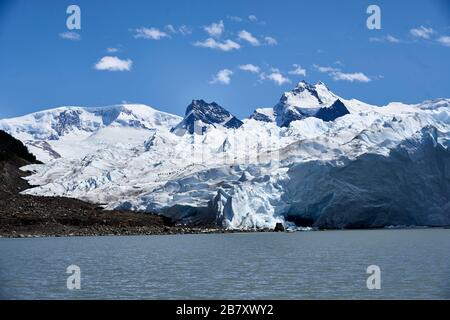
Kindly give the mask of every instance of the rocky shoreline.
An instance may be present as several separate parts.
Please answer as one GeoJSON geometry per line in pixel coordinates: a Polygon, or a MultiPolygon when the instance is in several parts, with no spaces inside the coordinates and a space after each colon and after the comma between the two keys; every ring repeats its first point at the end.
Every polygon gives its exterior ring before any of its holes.
{"type": "Polygon", "coordinates": [[[86,236],[121,235],[148,235],[179,234],[228,232],[215,226],[191,226],[175,225],[171,220],[159,215],[148,213],[113,211],[104,210],[100,207],[74,199],[57,197],[38,197],[4,192],[0,192],[0,237],[35,237],[86,236]]]}
{"type": "Polygon", "coordinates": [[[201,234],[221,234],[244,233],[278,232],[270,229],[244,230],[230,230],[222,228],[208,228],[179,226],[160,229],[142,227],[122,229],[95,227],[83,228],[74,230],[64,229],[60,232],[56,233],[52,230],[47,231],[38,229],[36,230],[19,229],[15,230],[0,231],[0,238],[40,238],[49,237],[53,238],[66,237],[88,237],[111,236],[135,236],[178,235],[201,234]]]}
{"type": "Polygon", "coordinates": [[[104,210],[100,207],[76,199],[56,197],[40,197],[0,192],[0,238],[54,237],[91,236],[121,236],[144,235],[169,235],[192,234],[262,232],[285,231],[279,227],[274,230],[269,229],[253,230],[230,230],[214,225],[202,225],[190,226],[176,224],[168,218],[155,214],[149,213],[122,211],[112,211],[104,210]]]}
{"type": "Polygon", "coordinates": [[[54,237],[93,236],[121,236],[144,235],[167,235],[254,232],[262,232],[283,231],[278,228],[277,230],[264,229],[258,230],[228,230],[215,225],[205,225],[189,226],[176,224],[167,218],[156,214],[137,212],[103,210],[101,207],[74,199],[55,197],[39,197],[17,194],[6,194],[0,191],[0,238],[54,237]]]}
{"type": "Polygon", "coordinates": [[[23,178],[29,174],[19,169],[24,166],[31,163],[37,163],[36,159],[20,141],[0,130],[0,237],[11,237],[15,238],[30,237],[91,236],[114,235],[151,235],[226,232],[214,226],[184,226],[176,225],[169,219],[156,214],[120,211],[107,211],[97,205],[70,198],[58,197],[44,197],[25,195],[20,193],[31,187],[23,178]]]}

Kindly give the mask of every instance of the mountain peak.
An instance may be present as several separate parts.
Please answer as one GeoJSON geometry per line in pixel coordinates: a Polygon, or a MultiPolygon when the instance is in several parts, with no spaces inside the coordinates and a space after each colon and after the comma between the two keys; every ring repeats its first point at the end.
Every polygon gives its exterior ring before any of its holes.
{"type": "Polygon", "coordinates": [[[283,94],[278,103],[274,108],[274,112],[276,115],[276,121],[279,126],[288,126],[290,122],[314,115],[320,109],[332,105],[338,97],[329,90],[324,83],[319,81],[317,84],[313,85],[304,80],[302,80],[295,86],[293,90],[283,93],[283,94]]]}
{"type": "Polygon", "coordinates": [[[325,92],[329,92],[329,90],[325,83],[321,81],[319,81],[315,84],[314,85],[310,83],[305,80],[301,80],[294,88],[291,92],[299,92],[308,91],[314,94],[319,92],[323,93],[325,92]]]}
{"type": "Polygon", "coordinates": [[[198,113],[205,112],[209,110],[215,111],[220,113],[223,110],[227,111],[226,110],[213,101],[213,102],[209,103],[202,99],[193,99],[186,109],[185,114],[185,116],[192,112],[196,112],[198,113]]]}
{"type": "Polygon", "coordinates": [[[218,126],[222,126],[226,128],[237,128],[241,126],[242,122],[224,108],[214,102],[209,103],[202,99],[193,99],[191,103],[188,106],[186,110],[184,119],[176,126],[171,131],[177,134],[184,134],[187,130],[190,134],[197,133],[201,134],[207,129],[207,125],[218,126]]]}
{"type": "Polygon", "coordinates": [[[272,109],[266,108],[256,110],[249,118],[265,122],[276,122],[278,126],[284,127],[289,125],[292,121],[299,120],[312,116],[320,118],[325,121],[331,121],[350,112],[342,102],[339,97],[330,91],[323,81],[318,81],[314,86],[303,79],[290,91],[284,92],[279,101],[272,109]]]}
{"type": "Polygon", "coordinates": [[[292,91],[298,91],[300,92],[306,90],[311,91],[315,90],[315,86],[311,84],[304,80],[301,80],[294,88],[292,91]]]}
{"type": "Polygon", "coordinates": [[[318,81],[315,85],[316,88],[321,87],[327,89],[325,90],[329,90],[327,86],[324,82],[320,81],[318,81]]]}

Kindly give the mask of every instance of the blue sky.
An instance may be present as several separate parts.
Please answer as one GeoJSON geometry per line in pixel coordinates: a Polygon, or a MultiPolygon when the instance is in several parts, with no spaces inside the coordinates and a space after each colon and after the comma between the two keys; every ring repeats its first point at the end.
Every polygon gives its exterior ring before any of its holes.
{"type": "Polygon", "coordinates": [[[390,101],[413,103],[440,97],[450,97],[450,1],[440,0],[391,1],[269,1],[259,0],[237,1],[169,1],[49,1],[10,1],[0,0],[0,118],[16,116],[43,109],[64,105],[102,106],[124,102],[147,104],[167,112],[182,114],[191,100],[201,98],[219,103],[240,118],[247,117],[256,107],[273,106],[282,94],[303,79],[309,82],[324,81],[332,91],[346,98],[354,97],[372,104],[384,104],[390,101]],[[81,7],[81,30],[68,30],[66,26],[66,9],[71,3],[81,7]],[[376,3],[381,9],[381,30],[370,30],[366,27],[367,7],[376,3]]]}

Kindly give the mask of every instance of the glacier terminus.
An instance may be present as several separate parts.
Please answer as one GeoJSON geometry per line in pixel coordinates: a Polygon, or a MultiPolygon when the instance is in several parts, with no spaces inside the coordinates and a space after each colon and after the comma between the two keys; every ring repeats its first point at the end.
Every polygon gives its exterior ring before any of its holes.
{"type": "Polygon", "coordinates": [[[450,226],[450,99],[443,98],[414,104],[394,102],[384,106],[371,105],[355,99],[346,99],[330,91],[324,83],[310,84],[302,80],[290,91],[283,93],[279,101],[271,107],[257,109],[248,118],[240,120],[217,103],[194,99],[188,106],[184,117],[163,112],[145,105],[128,104],[91,108],[79,106],[68,106],[38,112],[20,117],[0,120],[0,128],[23,142],[42,163],[23,167],[33,173],[27,179],[34,187],[23,192],[30,195],[71,197],[100,204],[106,208],[157,213],[171,218],[181,224],[216,224],[231,229],[274,228],[278,222],[289,228],[375,228],[391,226],[450,226]]]}

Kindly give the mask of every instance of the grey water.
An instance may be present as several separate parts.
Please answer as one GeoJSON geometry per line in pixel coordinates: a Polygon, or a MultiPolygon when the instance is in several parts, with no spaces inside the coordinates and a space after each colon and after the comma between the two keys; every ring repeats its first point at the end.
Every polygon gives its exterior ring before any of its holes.
{"type": "Polygon", "coordinates": [[[316,231],[312,232],[215,234],[151,236],[45,238],[0,239],[0,299],[7,299],[450,299],[450,229],[410,229],[397,230],[316,231]],[[80,289],[68,290],[66,269],[70,265],[77,265],[80,269],[80,289]],[[377,265],[380,269],[381,289],[368,289],[366,283],[368,276],[367,267],[371,265],[377,265]]]}

